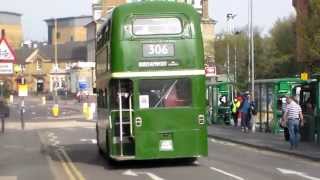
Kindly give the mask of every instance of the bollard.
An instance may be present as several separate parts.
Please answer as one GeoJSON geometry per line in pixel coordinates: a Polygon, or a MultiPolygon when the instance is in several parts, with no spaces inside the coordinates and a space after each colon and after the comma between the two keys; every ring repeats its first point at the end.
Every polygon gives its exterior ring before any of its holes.
{"type": "Polygon", "coordinates": [[[83,113],[86,118],[88,111],[88,103],[83,103],[83,113]]]}
{"type": "Polygon", "coordinates": [[[42,105],[45,105],[46,103],[46,97],[44,95],[42,98],[42,105]]]}
{"type": "Polygon", "coordinates": [[[13,105],[13,95],[10,95],[9,101],[11,105],[12,103],[13,105]]]}
{"type": "Polygon", "coordinates": [[[87,110],[86,119],[88,120],[92,120],[93,119],[93,115],[92,108],[89,106],[87,110]]]}
{"type": "Polygon", "coordinates": [[[0,117],[1,119],[1,124],[2,124],[1,128],[1,132],[4,133],[5,129],[5,123],[4,116],[1,115],[0,117]]]}
{"type": "Polygon", "coordinates": [[[59,105],[58,104],[54,104],[54,106],[52,108],[52,114],[54,117],[58,117],[59,115],[59,105]]]}

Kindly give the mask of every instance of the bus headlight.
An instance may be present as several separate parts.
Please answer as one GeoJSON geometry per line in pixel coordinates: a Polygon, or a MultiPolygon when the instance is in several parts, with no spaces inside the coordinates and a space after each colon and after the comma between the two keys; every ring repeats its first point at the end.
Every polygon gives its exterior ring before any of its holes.
{"type": "Polygon", "coordinates": [[[140,117],[136,117],[135,121],[136,127],[141,127],[142,125],[142,118],[140,117]]]}
{"type": "Polygon", "coordinates": [[[199,124],[203,125],[205,122],[205,120],[204,115],[200,114],[199,116],[198,114],[198,120],[199,124]]]}

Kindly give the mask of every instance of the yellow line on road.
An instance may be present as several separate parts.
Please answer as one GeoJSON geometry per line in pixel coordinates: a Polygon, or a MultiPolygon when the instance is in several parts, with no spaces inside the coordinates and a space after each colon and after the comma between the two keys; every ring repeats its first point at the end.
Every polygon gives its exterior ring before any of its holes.
{"type": "Polygon", "coordinates": [[[74,164],[73,164],[71,159],[65,151],[64,149],[59,149],[59,150],[62,154],[66,160],[67,161],[67,165],[69,165],[69,166],[75,174],[76,175],[78,180],[85,180],[84,176],[82,175],[80,171],[76,168],[74,164]]]}
{"type": "Polygon", "coordinates": [[[56,155],[59,159],[62,165],[64,170],[65,170],[66,173],[69,178],[69,180],[76,180],[76,179],[73,175],[71,171],[65,161],[61,156],[59,152],[57,150],[55,154],[56,154],[56,155]]]}

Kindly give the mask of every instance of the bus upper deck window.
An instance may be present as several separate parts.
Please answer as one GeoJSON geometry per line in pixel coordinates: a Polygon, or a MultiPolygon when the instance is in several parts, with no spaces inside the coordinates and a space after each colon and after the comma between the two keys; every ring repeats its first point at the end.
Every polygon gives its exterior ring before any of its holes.
{"type": "Polygon", "coordinates": [[[182,33],[182,24],[179,18],[138,18],[133,20],[133,34],[136,35],[161,35],[178,34],[182,33]]]}

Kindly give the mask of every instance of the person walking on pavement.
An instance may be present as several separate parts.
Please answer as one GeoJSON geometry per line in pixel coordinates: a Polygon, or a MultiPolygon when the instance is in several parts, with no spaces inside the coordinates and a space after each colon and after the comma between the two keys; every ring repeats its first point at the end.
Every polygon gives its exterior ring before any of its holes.
{"type": "Polygon", "coordinates": [[[249,116],[250,110],[249,94],[248,90],[245,94],[241,105],[240,108],[239,112],[241,113],[241,130],[244,132],[249,132],[250,122],[249,116]]]}
{"type": "Polygon", "coordinates": [[[287,123],[288,128],[290,137],[290,149],[296,148],[298,147],[299,137],[299,125],[300,123],[302,127],[304,123],[302,112],[300,105],[295,102],[293,97],[287,97],[286,100],[287,104],[286,109],[284,114],[284,118],[287,123]]]}
{"type": "Polygon", "coordinates": [[[236,97],[232,102],[231,107],[232,117],[234,122],[234,126],[237,127],[238,123],[238,113],[239,115],[238,111],[240,106],[240,102],[236,97]]]}

